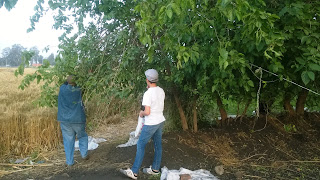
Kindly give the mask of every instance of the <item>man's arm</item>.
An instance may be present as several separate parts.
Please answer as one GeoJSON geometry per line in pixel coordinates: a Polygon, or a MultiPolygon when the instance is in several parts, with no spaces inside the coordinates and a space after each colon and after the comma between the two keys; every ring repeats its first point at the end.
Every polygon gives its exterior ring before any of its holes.
{"type": "Polygon", "coordinates": [[[150,113],[150,106],[145,106],[145,110],[144,111],[140,111],[139,116],[141,117],[148,116],[150,113]]]}

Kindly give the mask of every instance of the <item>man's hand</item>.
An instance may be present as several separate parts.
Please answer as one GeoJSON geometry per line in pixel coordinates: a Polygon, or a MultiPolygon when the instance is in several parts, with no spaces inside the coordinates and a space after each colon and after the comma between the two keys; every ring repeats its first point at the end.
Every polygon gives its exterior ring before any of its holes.
{"type": "Polygon", "coordinates": [[[144,117],[143,112],[145,111],[140,111],[139,115],[140,117],[144,117]]]}

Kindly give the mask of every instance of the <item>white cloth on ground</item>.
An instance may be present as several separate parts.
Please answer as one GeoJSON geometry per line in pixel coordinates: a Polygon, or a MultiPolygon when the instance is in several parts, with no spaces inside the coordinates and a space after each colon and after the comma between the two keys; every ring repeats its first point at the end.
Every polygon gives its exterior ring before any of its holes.
{"type": "Polygon", "coordinates": [[[139,137],[141,133],[142,129],[144,125],[145,119],[140,117],[139,115],[138,119],[138,123],[135,131],[131,132],[129,138],[128,142],[127,143],[118,145],[117,147],[127,147],[132,146],[137,144],[139,137]]]}
{"type": "Polygon", "coordinates": [[[134,131],[130,133],[129,139],[127,143],[118,145],[117,147],[127,147],[132,146],[137,144],[139,137],[140,136],[136,137],[135,136],[135,131],[134,131]]]}
{"type": "Polygon", "coordinates": [[[211,174],[210,171],[209,171],[202,169],[201,169],[194,171],[189,170],[181,167],[179,170],[169,170],[165,165],[161,170],[161,176],[160,180],[179,180],[181,174],[188,174],[191,176],[191,180],[218,180],[218,178],[211,174]]]}
{"type": "MultiPolygon", "coordinates": [[[[105,142],[106,140],[102,138],[94,138],[90,136],[88,136],[88,150],[93,150],[97,148],[98,148],[99,145],[98,144],[102,142],[105,142]]],[[[75,143],[75,150],[78,151],[79,151],[79,143],[78,139],[75,143]]]]}

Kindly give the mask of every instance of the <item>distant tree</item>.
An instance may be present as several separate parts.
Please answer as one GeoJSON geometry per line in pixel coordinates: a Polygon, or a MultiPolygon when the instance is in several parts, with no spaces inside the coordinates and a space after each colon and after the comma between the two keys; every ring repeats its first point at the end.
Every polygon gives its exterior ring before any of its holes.
{"type": "Polygon", "coordinates": [[[19,66],[21,64],[22,60],[22,52],[27,48],[25,48],[19,44],[14,44],[11,49],[9,48],[5,48],[3,51],[3,55],[6,61],[6,64],[12,66],[19,66]]]}
{"type": "Polygon", "coordinates": [[[5,66],[5,59],[4,58],[0,58],[0,66],[5,66]]]}
{"type": "Polygon", "coordinates": [[[55,65],[55,62],[54,55],[52,52],[47,58],[48,62],[49,60],[50,65],[55,65]]]}
{"type": "Polygon", "coordinates": [[[6,47],[6,48],[2,50],[2,60],[1,60],[3,64],[3,66],[6,66],[8,63],[8,56],[10,53],[11,49],[8,47],[6,47]]]}
{"type": "Polygon", "coordinates": [[[38,59],[39,64],[43,64],[44,62],[43,63],[44,58],[41,54],[40,56],[39,54],[38,59]]]}
{"type": "Polygon", "coordinates": [[[34,54],[31,59],[31,64],[42,64],[42,62],[43,56],[41,60],[39,53],[40,52],[37,47],[33,46],[35,47],[29,48],[31,49],[29,50],[34,52],[34,54]]]}

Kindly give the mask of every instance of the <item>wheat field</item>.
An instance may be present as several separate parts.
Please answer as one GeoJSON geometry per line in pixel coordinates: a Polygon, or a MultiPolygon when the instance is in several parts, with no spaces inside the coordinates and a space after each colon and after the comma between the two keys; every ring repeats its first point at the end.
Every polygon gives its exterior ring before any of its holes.
{"type": "MultiPolygon", "coordinates": [[[[36,82],[32,82],[29,87],[23,90],[17,89],[23,77],[19,76],[18,78],[14,76],[15,68],[0,68],[0,147],[0,159],[7,157],[22,157],[35,152],[41,152],[53,150],[61,143],[61,133],[59,125],[56,119],[57,113],[57,108],[52,108],[36,107],[33,103],[40,95],[40,86],[36,82]]],[[[29,68],[25,68],[25,74],[36,72],[35,69],[29,68]]]]}

